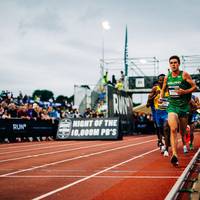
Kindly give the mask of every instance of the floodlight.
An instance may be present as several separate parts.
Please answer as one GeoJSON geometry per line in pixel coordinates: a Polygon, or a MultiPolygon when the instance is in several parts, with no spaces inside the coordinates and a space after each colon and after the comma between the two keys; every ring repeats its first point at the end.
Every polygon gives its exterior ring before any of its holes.
{"type": "Polygon", "coordinates": [[[107,21],[103,21],[102,24],[103,29],[108,30],[111,28],[109,22],[107,21]]]}

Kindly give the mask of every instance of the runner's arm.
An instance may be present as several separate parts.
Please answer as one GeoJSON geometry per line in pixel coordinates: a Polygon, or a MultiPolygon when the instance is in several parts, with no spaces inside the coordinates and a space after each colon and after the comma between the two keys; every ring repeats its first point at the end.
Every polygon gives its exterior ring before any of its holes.
{"type": "Polygon", "coordinates": [[[151,103],[157,94],[157,89],[155,85],[150,92],[148,96],[148,98],[146,106],[149,107],[151,103]]]}
{"type": "Polygon", "coordinates": [[[157,90],[156,86],[154,86],[148,96],[148,99],[152,100],[156,95],[157,90]]]}
{"type": "Polygon", "coordinates": [[[183,79],[188,82],[191,86],[191,88],[185,90],[181,89],[180,89],[176,92],[180,95],[182,95],[194,92],[197,88],[196,84],[192,79],[190,75],[186,72],[183,72],[183,79]]]}
{"type": "Polygon", "coordinates": [[[165,76],[162,88],[160,95],[160,99],[162,99],[164,96],[164,94],[166,90],[167,86],[167,76],[165,76]]]}

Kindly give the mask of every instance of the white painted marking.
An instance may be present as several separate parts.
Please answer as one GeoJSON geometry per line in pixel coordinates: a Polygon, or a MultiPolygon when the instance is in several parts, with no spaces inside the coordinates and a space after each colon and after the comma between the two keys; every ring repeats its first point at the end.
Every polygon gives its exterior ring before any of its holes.
{"type": "MultiPolygon", "coordinates": [[[[15,174],[21,173],[23,172],[30,171],[41,168],[49,166],[54,166],[52,165],[60,164],[62,163],[71,161],[80,159],[85,158],[92,156],[101,154],[109,152],[118,150],[130,147],[139,145],[151,142],[157,140],[155,139],[151,140],[150,140],[143,142],[132,144],[127,145],[119,147],[113,148],[114,149],[105,150],[98,152],[88,154],[75,157],[63,160],[50,163],[42,165],[29,168],[25,169],[12,172],[5,174],[0,175],[0,177],[4,177],[9,176],[15,174]]],[[[160,148],[155,148],[158,149],[160,148]]]]}
{"type": "Polygon", "coordinates": [[[58,141],[51,141],[53,142],[48,141],[50,142],[44,141],[46,142],[38,142],[33,144],[28,142],[26,143],[21,142],[23,143],[12,143],[6,144],[2,144],[0,145],[4,147],[0,147],[0,150],[5,150],[19,148],[24,148],[36,146],[43,146],[41,145],[46,146],[47,144],[50,145],[48,144],[52,144],[58,141]]]}
{"type": "MultiPolygon", "coordinates": [[[[39,141],[41,142],[37,141],[32,143],[28,142],[14,143],[5,144],[1,144],[0,150],[16,149],[17,147],[17,149],[22,148],[32,147],[39,146],[44,146],[53,144],[54,145],[60,143],[64,143],[68,145],[71,144],[77,144],[78,142],[76,141],[64,140],[66,141],[59,140],[55,140],[57,141],[39,141]]],[[[80,144],[81,143],[86,143],[86,141],[79,141],[80,144]]],[[[137,138],[142,138],[142,136],[138,136],[137,138]]],[[[132,139],[130,139],[125,140],[128,141],[132,139]]],[[[144,137],[146,137],[145,135],[144,137]]]]}
{"type": "MultiPolygon", "coordinates": [[[[98,178],[115,179],[177,179],[180,177],[178,176],[95,176],[91,178],[98,178]]],[[[72,175],[62,175],[44,176],[40,175],[32,176],[22,176],[19,175],[15,176],[8,176],[8,178],[84,178],[89,176],[72,175]]]]}
{"type": "MultiPolygon", "coordinates": [[[[43,153],[32,155],[25,156],[12,158],[3,160],[0,160],[0,163],[2,163],[6,162],[19,160],[23,159],[27,159],[40,156],[49,155],[58,153],[71,151],[83,149],[92,147],[103,146],[114,143],[117,143],[115,142],[111,142],[107,143],[104,143],[88,146],[85,147],[85,146],[77,148],[72,149],[68,149],[56,151],[51,152],[43,153]]],[[[134,141],[139,139],[141,138],[134,138],[134,141]]],[[[58,147],[62,147],[60,146],[54,146],[55,148],[58,147]]],[[[84,144],[90,143],[91,142],[88,142],[84,144]]],[[[70,144],[72,145],[75,144],[74,142],[73,144],[70,144]]],[[[66,144],[64,145],[61,146],[66,146],[66,144]]],[[[79,143],[75,143],[77,144],[81,144],[79,143]]],[[[34,149],[37,150],[39,149],[34,149]]],[[[24,150],[27,151],[29,150],[24,150]]],[[[122,142],[121,140],[120,142],[122,142]]],[[[67,147],[68,146],[69,146],[68,144],[67,147]]]]}
{"type": "Polygon", "coordinates": [[[43,153],[39,154],[31,155],[20,157],[3,160],[0,160],[0,163],[11,161],[19,160],[24,159],[37,157],[41,156],[54,154],[59,153],[73,151],[77,150],[90,148],[92,147],[96,147],[108,145],[116,142],[109,142],[111,143],[101,144],[93,145],[89,146],[85,146],[77,148],[69,149],[62,150],[51,152],[43,153]]]}
{"type": "MultiPolygon", "coordinates": [[[[3,152],[0,153],[0,155],[3,154],[3,155],[7,154],[18,153],[30,151],[39,150],[53,148],[61,147],[65,146],[63,147],[74,145],[80,144],[78,143],[65,144],[67,143],[60,145],[55,145],[55,144],[52,146],[48,146],[44,145],[46,146],[41,148],[28,149],[28,148],[23,150],[17,151],[3,152]]],[[[88,141],[87,143],[89,143],[88,141]]]]}
{"type": "MultiPolygon", "coordinates": [[[[1,144],[2,147],[2,145],[6,146],[5,145],[7,146],[4,148],[0,148],[0,150],[5,150],[19,148],[17,149],[21,148],[24,148],[38,146],[44,146],[48,145],[48,147],[57,147],[61,146],[61,147],[65,145],[72,145],[82,143],[91,143],[92,141],[87,142],[85,141],[71,141],[73,142],[69,141],[54,141],[50,142],[52,141],[45,142],[47,141],[43,142],[43,141],[39,143],[39,141],[37,144],[33,144],[27,143],[27,145],[21,145],[21,144],[13,146],[8,146],[10,145],[14,145],[13,143],[7,144],[1,144]],[[64,143],[64,145],[62,145],[54,146],[56,145],[59,143],[63,143],[62,144],[64,143]],[[50,145],[52,144],[53,146],[49,146],[50,143],[50,145]]],[[[146,138],[153,137],[151,136],[137,136],[139,137],[134,137],[134,139],[130,138],[132,139],[126,139],[125,141],[135,140],[137,139],[146,138]]],[[[10,153],[21,152],[21,151],[14,151],[10,152],[1,152],[0,154],[10,153]]],[[[25,151],[27,151],[26,149],[25,151]]],[[[23,149],[22,151],[23,152],[23,149]]]]}
{"type": "Polygon", "coordinates": [[[157,149],[154,149],[145,153],[139,155],[127,160],[117,164],[110,167],[108,167],[108,168],[98,172],[86,177],[73,182],[64,186],[54,190],[42,195],[35,198],[32,200],[38,200],[43,199],[56,193],[69,188],[80,183],[92,178],[107,171],[109,171],[109,170],[125,164],[134,160],[142,157],[149,154],[159,150],[159,148],[155,148],[157,149]]]}

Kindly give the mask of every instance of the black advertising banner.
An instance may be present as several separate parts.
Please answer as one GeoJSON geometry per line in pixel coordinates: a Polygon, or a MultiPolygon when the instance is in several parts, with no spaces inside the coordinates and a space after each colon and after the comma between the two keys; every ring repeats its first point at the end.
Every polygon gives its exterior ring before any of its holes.
{"type": "Polygon", "coordinates": [[[56,119],[53,123],[52,120],[34,120],[22,119],[12,118],[10,119],[0,119],[0,139],[8,138],[25,137],[44,136],[51,136],[55,137],[56,135],[58,125],[58,121],[56,119]]]}
{"type": "Polygon", "coordinates": [[[132,117],[133,110],[132,112],[133,107],[132,98],[132,93],[123,91],[120,91],[114,88],[114,87],[109,86],[107,87],[108,91],[108,117],[123,116],[131,115],[132,117]]]}
{"type": "Polygon", "coordinates": [[[122,139],[120,135],[118,130],[119,126],[119,119],[117,118],[100,118],[82,119],[78,118],[72,119],[67,118],[65,119],[60,120],[57,133],[57,139],[63,140],[72,139],[82,140],[87,139],[87,140],[94,139],[106,140],[109,139],[114,140],[118,139],[122,139]]]}
{"type": "Polygon", "coordinates": [[[119,117],[120,121],[120,132],[123,134],[129,134],[132,132],[133,126],[133,112],[132,93],[123,91],[120,91],[114,88],[114,87],[109,86],[107,87],[108,95],[108,117],[119,117]]]}

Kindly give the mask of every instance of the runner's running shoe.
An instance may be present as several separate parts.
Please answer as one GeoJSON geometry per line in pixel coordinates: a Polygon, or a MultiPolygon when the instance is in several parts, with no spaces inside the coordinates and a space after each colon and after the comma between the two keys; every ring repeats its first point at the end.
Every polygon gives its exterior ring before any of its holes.
{"type": "Polygon", "coordinates": [[[163,155],[165,156],[163,157],[168,157],[169,155],[168,151],[166,150],[165,150],[163,155]]]}
{"type": "Polygon", "coordinates": [[[191,151],[192,150],[194,149],[193,144],[190,144],[189,146],[191,151]]]}
{"type": "Polygon", "coordinates": [[[171,162],[174,166],[178,166],[179,162],[178,164],[178,160],[177,156],[173,155],[171,158],[171,162]]]}
{"type": "Polygon", "coordinates": [[[188,153],[188,150],[186,145],[183,146],[183,151],[184,153],[188,153]]]}
{"type": "Polygon", "coordinates": [[[163,154],[165,150],[165,146],[163,144],[160,148],[162,154],[163,154]]]}

